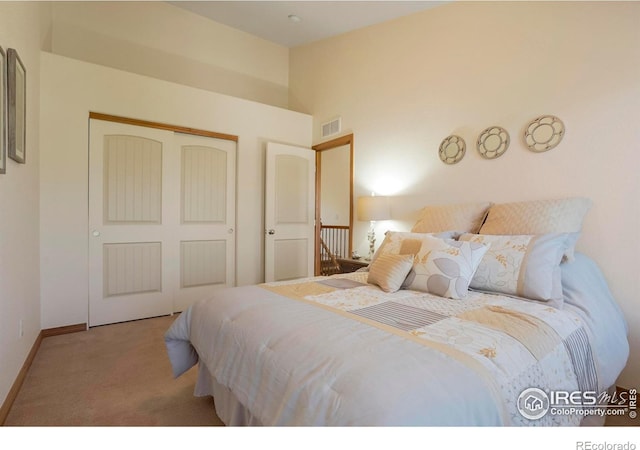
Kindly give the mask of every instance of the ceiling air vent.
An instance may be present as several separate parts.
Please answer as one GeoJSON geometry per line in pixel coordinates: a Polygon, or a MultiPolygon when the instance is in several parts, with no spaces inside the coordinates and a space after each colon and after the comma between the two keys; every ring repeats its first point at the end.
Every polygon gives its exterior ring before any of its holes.
{"type": "Polygon", "coordinates": [[[341,130],[341,118],[337,118],[332,120],[321,125],[321,136],[322,138],[339,133],[341,130]]]}

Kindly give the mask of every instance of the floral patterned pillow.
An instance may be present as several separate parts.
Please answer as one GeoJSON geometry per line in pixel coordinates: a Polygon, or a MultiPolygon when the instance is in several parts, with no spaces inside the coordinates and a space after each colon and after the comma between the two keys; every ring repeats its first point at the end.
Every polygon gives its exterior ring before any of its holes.
{"type": "Polygon", "coordinates": [[[541,301],[552,301],[558,307],[563,301],[560,264],[567,247],[570,243],[571,237],[570,233],[551,233],[538,235],[483,235],[465,234],[461,236],[459,240],[484,244],[490,244],[490,249],[484,256],[471,282],[470,287],[479,290],[498,293],[541,301]]]}
{"type": "Polygon", "coordinates": [[[405,284],[410,289],[426,292],[443,297],[455,299],[463,299],[468,293],[469,285],[482,259],[489,247],[482,243],[457,241],[446,239],[441,239],[431,236],[425,236],[422,241],[422,245],[414,260],[413,270],[409,275],[405,284]]]}

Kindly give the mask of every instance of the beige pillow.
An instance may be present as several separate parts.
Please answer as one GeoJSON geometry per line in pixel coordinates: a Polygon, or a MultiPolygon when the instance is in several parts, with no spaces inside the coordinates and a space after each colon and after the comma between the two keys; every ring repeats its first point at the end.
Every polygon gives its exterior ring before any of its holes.
{"type": "Polygon", "coordinates": [[[432,237],[436,237],[444,239],[455,239],[464,233],[449,232],[437,233],[421,233],[394,231],[386,231],[384,240],[372,257],[372,263],[381,255],[386,254],[413,255],[417,254],[422,246],[424,238],[428,236],[432,237]]]}
{"type": "Polygon", "coordinates": [[[453,230],[461,232],[477,233],[483,222],[492,203],[488,202],[482,203],[473,203],[433,206],[428,206],[422,209],[419,219],[410,231],[420,233],[434,233],[453,230]]]}
{"type": "Polygon", "coordinates": [[[556,199],[495,204],[490,207],[485,223],[481,228],[479,234],[490,235],[535,235],[551,233],[574,233],[569,240],[564,254],[566,260],[573,260],[575,245],[581,231],[584,219],[592,204],[592,200],[585,198],[565,198],[563,199],[556,199]]]}
{"type": "Polygon", "coordinates": [[[413,265],[414,255],[383,254],[370,264],[367,282],[379,286],[384,292],[395,292],[399,290],[413,265]]]}

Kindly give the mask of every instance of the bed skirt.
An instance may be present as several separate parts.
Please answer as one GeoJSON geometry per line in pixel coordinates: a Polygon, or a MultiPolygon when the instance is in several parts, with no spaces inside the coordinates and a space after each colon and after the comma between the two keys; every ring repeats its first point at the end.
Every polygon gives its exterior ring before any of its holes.
{"type": "Polygon", "coordinates": [[[227,426],[261,426],[260,421],[252,415],[250,411],[242,405],[228,388],[218,383],[203,363],[200,361],[198,365],[198,375],[195,388],[194,395],[198,397],[212,396],[214,400],[215,412],[223,423],[227,426]]]}
{"type": "MultiPolygon", "coordinates": [[[[198,375],[194,393],[196,397],[212,396],[214,400],[215,412],[223,423],[227,426],[262,426],[259,420],[253,416],[249,410],[242,404],[228,388],[218,383],[203,363],[199,361],[198,368],[198,375]]],[[[597,416],[586,416],[582,421],[581,426],[603,426],[605,423],[605,417],[597,416]]],[[[614,386],[607,391],[611,396],[615,390],[614,386]]]]}

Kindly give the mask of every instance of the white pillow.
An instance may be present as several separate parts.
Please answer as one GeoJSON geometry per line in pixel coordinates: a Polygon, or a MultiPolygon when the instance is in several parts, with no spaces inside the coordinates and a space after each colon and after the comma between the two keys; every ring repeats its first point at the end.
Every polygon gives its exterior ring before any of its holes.
{"type": "Polygon", "coordinates": [[[395,292],[400,289],[413,265],[414,255],[384,254],[378,257],[375,261],[370,264],[369,269],[367,282],[379,286],[384,292],[395,292]]]}
{"type": "Polygon", "coordinates": [[[560,264],[570,235],[566,233],[551,233],[540,235],[481,235],[465,234],[461,236],[459,240],[490,245],[490,249],[484,256],[470,284],[471,288],[487,292],[491,292],[548,302],[553,306],[560,307],[563,301],[560,264]]]}
{"type": "Polygon", "coordinates": [[[479,243],[448,240],[441,239],[431,236],[425,236],[421,248],[415,258],[412,272],[409,275],[405,284],[410,289],[426,292],[443,297],[455,299],[463,299],[468,293],[469,285],[477,268],[488,249],[487,245],[479,243]]]}

